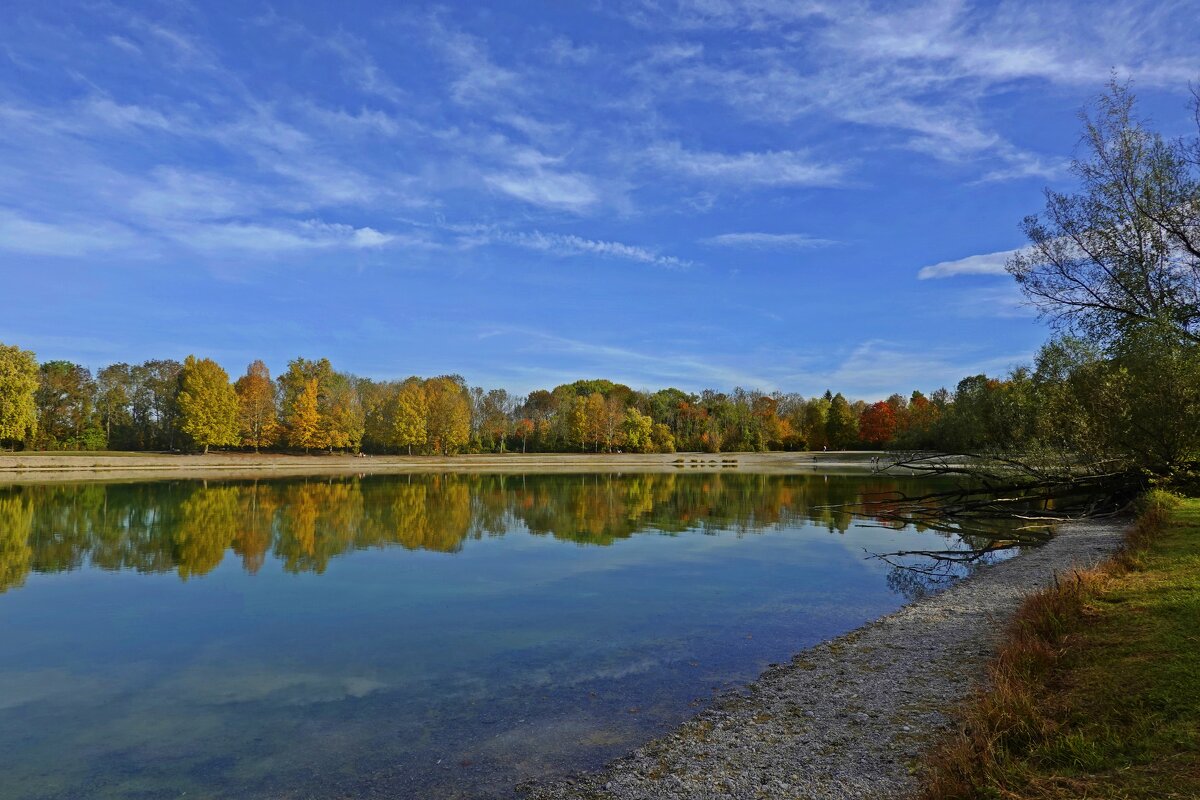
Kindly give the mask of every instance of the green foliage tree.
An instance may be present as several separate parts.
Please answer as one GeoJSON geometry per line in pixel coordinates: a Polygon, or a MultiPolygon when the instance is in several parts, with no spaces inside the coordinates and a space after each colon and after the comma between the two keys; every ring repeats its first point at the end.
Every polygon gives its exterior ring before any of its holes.
{"type": "MultiPolygon", "coordinates": [[[[1007,267],[1031,301],[1058,323],[1100,342],[1113,342],[1132,328],[1149,323],[1171,327],[1177,336],[1194,344],[1200,343],[1200,138],[1167,140],[1135,115],[1135,97],[1129,87],[1113,81],[1091,112],[1084,115],[1085,156],[1073,160],[1071,170],[1080,187],[1074,195],[1047,190],[1044,214],[1025,218],[1023,228],[1031,244],[1011,258],[1007,267]]],[[[1196,118],[1200,127],[1200,98],[1196,118]]]]}
{"type": "Polygon", "coordinates": [[[129,449],[134,446],[133,419],[130,412],[133,385],[132,368],[127,363],[116,363],[103,368],[96,374],[96,405],[107,446],[114,449],[129,449]]]}
{"type": "Polygon", "coordinates": [[[38,414],[35,396],[38,389],[39,371],[35,353],[0,343],[0,442],[17,442],[31,439],[36,435],[38,424],[38,414]]]}
{"type": "Polygon", "coordinates": [[[179,425],[179,412],[177,400],[182,364],[170,359],[147,361],[131,369],[132,387],[130,409],[138,449],[175,449],[179,443],[181,432],[179,425]]]}
{"type": "Polygon", "coordinates": [[[830,402],[828,408],[825,432],[829,446],[838,449],[843,449],[855,442],[857,438],[857,418],[847,400],[841,393],[837,393],[830,402]]]}
{"type": "Polygon", "coordinates": [[[67,361],[58,360],[44,363],[40,367],[39,386],[35,396],[39,413],[38,433],[34,443],[38,448],[53,449],[103,449],[105,442],[102,430],[94,414],[95,385],[90,372],[86,367],[67,361]]]}
{"type": "Polygon", "coordinates": [[[198,359],[190,354],[184,363],[180,378],[178,402],[182,430],[207,454],[211,446],[237,446],[240,442],[238,422],[239,402],[237,394],[224,369],[210,359],[198,359]]]}

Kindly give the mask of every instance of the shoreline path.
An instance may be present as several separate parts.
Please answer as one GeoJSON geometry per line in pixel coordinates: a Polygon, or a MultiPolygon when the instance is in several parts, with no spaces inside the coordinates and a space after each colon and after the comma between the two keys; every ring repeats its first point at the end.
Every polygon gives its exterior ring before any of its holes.
{"type": "Polygon", "coordinates": [[[1074,568],[1092,566],[1120,547],[1125,522],[1068,523],[1048,543],[978,572],[941,593],[923,598],[848,634],[799,653],[789,663],[768,668],[743,694],[726,698],[667,735],[645,745],[602,770],[543,785],[528,783],[521,787],[528,800],[708,800],[712,798],[791,800],[832,800],[910,797],[918,786],[912,768],[920,754],[949,724],[947,713],[977,685],[1021,599],[1074,568]]]}

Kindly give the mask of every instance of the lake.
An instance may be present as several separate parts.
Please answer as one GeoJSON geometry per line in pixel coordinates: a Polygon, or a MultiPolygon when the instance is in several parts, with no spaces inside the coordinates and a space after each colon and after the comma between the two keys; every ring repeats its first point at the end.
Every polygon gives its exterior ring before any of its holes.
{"type": "Polygon", "coordinates": [[[958,536],[859,520],[837,505],[899,489],[919,491],[916,479],[860,474],[681,473],[667,474],[373,476],[218,482],[186,481],[0,486],[0,796],[7,798],[511,798],[517,782],[597,767],[695,714],[718,693],[738,690],[768,665],[897,608],[926,585],[869,553],[964,547],[958,536]]]}

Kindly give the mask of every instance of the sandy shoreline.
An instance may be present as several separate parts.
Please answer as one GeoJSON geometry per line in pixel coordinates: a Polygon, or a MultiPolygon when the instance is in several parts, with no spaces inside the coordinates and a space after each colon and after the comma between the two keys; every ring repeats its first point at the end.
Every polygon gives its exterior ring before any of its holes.
{"type": "Polygon", "coordinates": [[[946,713],[978,684],[1008,622],[1025,595],[1076,566],[1093,566],[1121,545],[1124,522],[1068,524],[1049,543],[982,571],[937,595],[921,599],[855,631],[797,654],[788,664],[770,666],[745,693],[723,700],[667,735],[645,745],[601,771],[542,786],[531,783],[522,788],[530,800],[705,800],[720,798],[790,800],[848,800],[910,797],[917,785],[911,769],[920,755],[948,723],[946,713]]]}
{"type": "Polygon", "coordinates": [[[151,480],[171,478],[221,479],[329,475],[448,472],[541,473],[728,471],[776,473],[869,469],[871,453],[857,452],[840,453],[774,452],[770,453],[581,454],[505,454],[461,455],[449,457],[421,456],[280,455],[224,453],[205,455],[71,453],[0,454],[0,483],[21,483],[62,481],[151,480]]]}

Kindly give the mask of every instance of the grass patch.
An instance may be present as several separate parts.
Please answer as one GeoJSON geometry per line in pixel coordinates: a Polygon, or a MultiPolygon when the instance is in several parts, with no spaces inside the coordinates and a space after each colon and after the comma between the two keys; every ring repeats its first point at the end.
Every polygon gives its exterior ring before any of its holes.
{"type": "Polygon", "coordinates": [[[1156,491],[1145,498],[1124,550],[1098,568],[1060,578],[1054,587],[1030,596],[1017,614],[1006,641],[989,669],[989,687],[965,703],[957,730],[926,758],[922,772],[924,800],[983,798],[991,800],[1051,800],[1085,798],[1129,800],[1200,797],[1200,500],[1182,500],[1156,491]]]}

